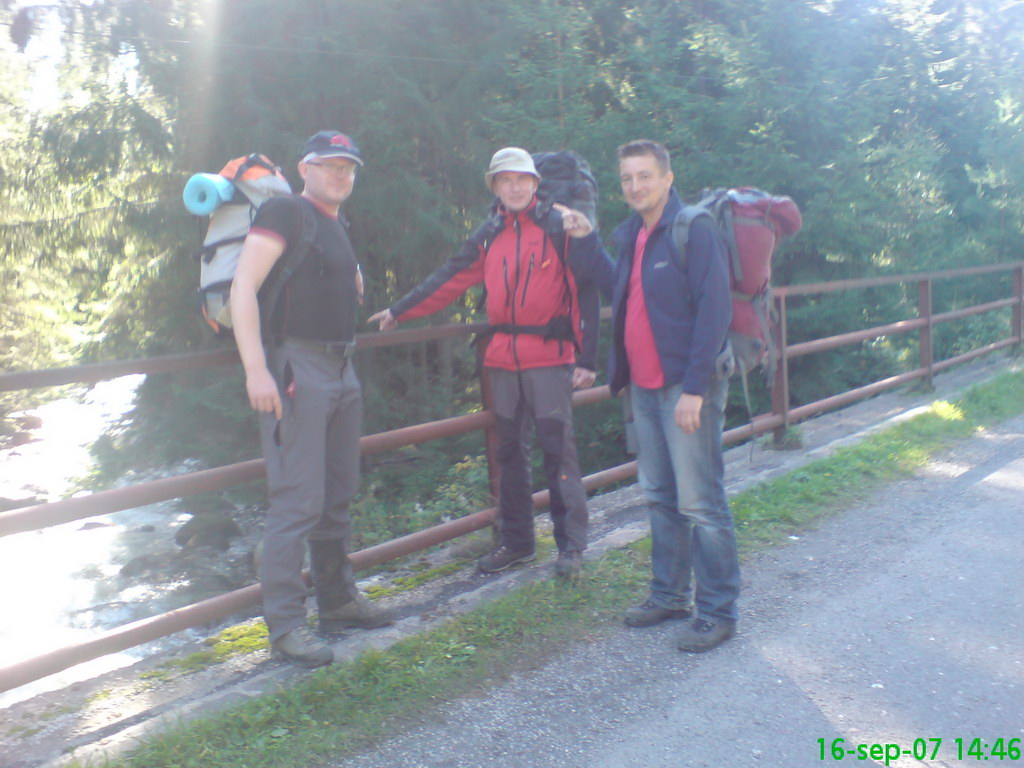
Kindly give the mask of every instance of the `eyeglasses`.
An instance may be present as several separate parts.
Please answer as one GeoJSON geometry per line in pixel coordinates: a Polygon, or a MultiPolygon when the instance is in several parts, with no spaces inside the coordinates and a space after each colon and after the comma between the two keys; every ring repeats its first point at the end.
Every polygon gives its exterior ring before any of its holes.
{"type": "Polygon", "coordinates": [[[356,172],[356,166],[354,163],[350,164],[329,164],[321,162],[315,162],[307,161],[306,165],[314,166],[319,168],[323,168],[325,172],[344,177],[349,176],[354,176],[356,172]]]}

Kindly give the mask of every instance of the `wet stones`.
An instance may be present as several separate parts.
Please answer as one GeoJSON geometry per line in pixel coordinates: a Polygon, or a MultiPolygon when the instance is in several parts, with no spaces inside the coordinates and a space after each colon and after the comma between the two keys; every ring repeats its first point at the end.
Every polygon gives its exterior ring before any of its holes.
{"type": "Polygon", "coordinates": [[[175,532],[175,542],[181,547],[185,549],[207,546],[222,551],[226,551],[230,545],[232,539],[242,535],[241,530],[230,515],[222,511],[205,511],[194,515],[175,532]]]}

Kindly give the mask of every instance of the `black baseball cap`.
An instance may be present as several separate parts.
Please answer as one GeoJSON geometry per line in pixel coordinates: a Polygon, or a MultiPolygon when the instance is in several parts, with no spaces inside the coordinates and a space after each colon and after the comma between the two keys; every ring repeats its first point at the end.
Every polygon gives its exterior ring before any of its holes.
{"type": "Polygon", "coordinates": [[[320,131],[308,139],[305,143],[302,150],[302,161],[306,162],[314,157],[322,158],[341,157],[350,159],[362,166],[363,162],[359,148],[351,138],[345,134],[335,131],[320,131]]]}

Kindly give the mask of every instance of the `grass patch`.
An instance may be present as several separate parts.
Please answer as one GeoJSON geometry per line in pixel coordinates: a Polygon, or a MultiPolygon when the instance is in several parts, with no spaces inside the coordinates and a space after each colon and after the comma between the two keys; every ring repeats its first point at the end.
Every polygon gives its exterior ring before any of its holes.
{"type": "Polygon", "coordinates": [[[790,426],[783,430],[782,438],[777,438],[772,435],[767,435],[760,440],[761,444],[763,448],[767,450],[790,451],[801,450],[804,446],[803,431],[797,426],[790,426]]]}
{"type": "Polygon", "coordinates": [[[770,545],[795,529],[801,528],[831,510],[847,506],[893,480],[910,475],[939,450],[956,440],[968,437],[981,425],[976,419],[970,419],[963,407],[940,401],[933,404],[927,411],[865,439],[857,445],[840,448],[832,455],[740,494],[731,500],[739,544],[746,551],[770,545]]]}
{"type": "Polygon", "coordinates": [[[37,715],[38,720],[48,721],[73,712],[77,709],[71,705],[63,705],[49,708],[37,715]]]}
{"type": "MultiPolygon", "coordinates": [[[[238,768],[286,768],[335,759],[427,713],[434,704],[464,695],[507,676],[512,671],[541,663],[565,644],[618,625],[622,610],[637,599],[649,577],[649,538],[632,547],[611,552],[585,567],[586,579],[572,586],[552,581],[536,582],[433,630],[401,641],[385,651],[368,651],[352,662],[319,670],[293,686],[206,719],[185,723],[144,743],[127,758],[95,764],[107,768],[135,766],[150,768],[238,768]]],[[[1024,374],[1014,372],[975,387],[956,403],[937,402],[927,411],[815,463],[739,495],[733,501],[739,539],[746,550],[768,544],[822,516],[842,508],[896,478],[909,475],[946,446],[1024,410],[1024,374]]]]}
{"type": "Polygon", "coordinates": [[[122,762],[103,762],[99,765],[192,768],[279,766],[304,766],[321,759],[334,758],[392,730],[397,722],[423,715],[433,703],[464,695],[521,667],[538,663],[561,647],[561,643],[614,620],[631,603],[647,578],[646,557],[631,549],[612,552],[588,568],[588,579],[572,586],[550,580],[530,585],[431,631],[404,640],[384,651],[367,651],[352,662],[319,670],[288,689],[264,696],[213,717],[188,723],[148,741],[122,762]]]}
{"type": "Polygon", "coordinates": [[[165,661],[153,669],[139,674],[141,680],[166,681],[223,662],[232,657],[265,649],[269,646],[268,631],[264,621],[255,621],[229,627],[204,641],[210,648],[193,653],[181,658],[165,661]]]}
{"type": "Polygon", "coordinates": [[[6,730],[5,735],[6,738],[15,737],[28,738],[37,734],[43,729],[43,725],[27,726],[17,725],[6,730]]]}

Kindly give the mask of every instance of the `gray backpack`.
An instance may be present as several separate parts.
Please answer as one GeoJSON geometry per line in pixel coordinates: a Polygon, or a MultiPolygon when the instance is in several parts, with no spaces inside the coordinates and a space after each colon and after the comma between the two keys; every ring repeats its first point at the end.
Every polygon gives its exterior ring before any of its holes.
{"type": "MultiPolygon", "coordinates": [[[[218,174],[197,174],[190,178],[182,194],[186,209],[197,215],[210,215],[210,220],[202,245],[196,256],[200,263],[199,296],[200,313],[213,332],[220,337],[232,336],[229,300],[230,290],[242,248],[258,208],[269,198],[293,194],[291,188],[280,169],[261,153],[232,159],[218,174]]],[[[309,250],[316,233],[315,215],[310,207],[296,200],[296,216],[300,217],[301,241],[287,252],[268,278],[260,294],[261,313],[265,321],[271,316],[285,284],[309,250]]]]}

